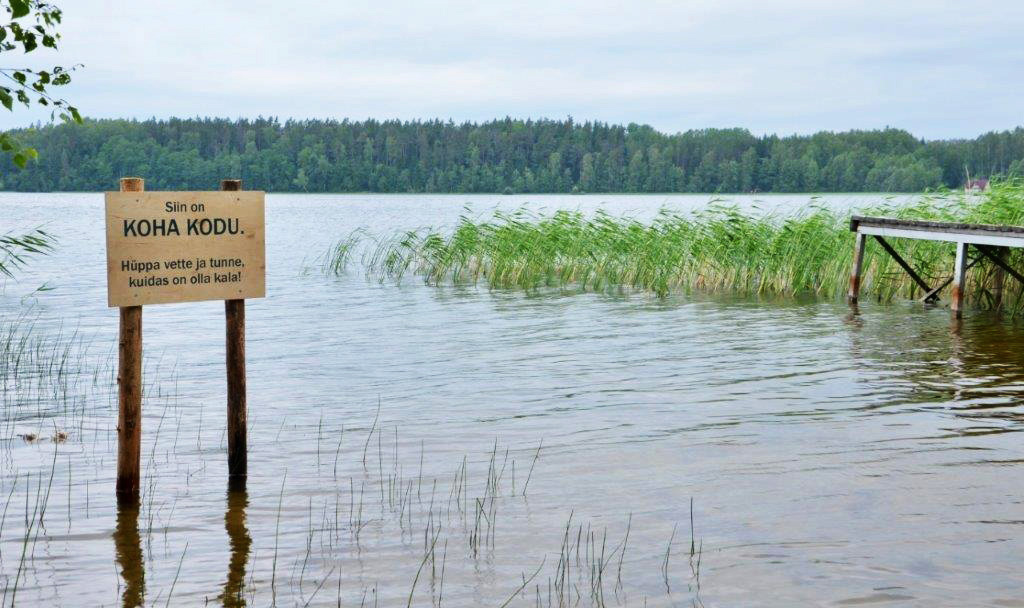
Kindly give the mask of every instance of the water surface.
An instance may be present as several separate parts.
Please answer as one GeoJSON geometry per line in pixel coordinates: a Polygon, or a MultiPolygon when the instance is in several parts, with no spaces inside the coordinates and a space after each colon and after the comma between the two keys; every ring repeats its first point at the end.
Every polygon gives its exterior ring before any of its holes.
{"type": "MultiPolygon", "coordinates": [[[[245,493],[226,491],[223,306],[218,302],[145,307],[144,496],[139,510],[117,510],[112,496],[116,450],[116,310],[106,308],[101,194],[5,194],[0,197],[0,233],[39,226],[60,237],[59,248],[3,288],[0,315],[9,335],[33,334],[43,345],[66,344],[66,363],[45,375],[24,362],[55,358],[43,349],[8,367],[2,425],[0,563],[7,603],[49,605],[337,605],[424,606],[576,605],[837,606],[1024,606],[1021,529],[1024,524],[1024,416],[1024,332],[1018,324],[976,311],[954,325],[947,309],[865,303],[855,315],[843,302],[688,295],[534,293],[461,287],[429,287],[409,276],[399,285],[367,279],[357,259],[344,277],[325,276],[318,259],[333,242],[359,228],[374,234],[455,223],[463,213],[488,215],[494,208],[577,209],[651,218],[661,206],[684,211],[705,206],[710,196],[267,196],[267,298],[247,302],[251,478],[245,493]]],[[[737,198],[743,206],[793,210],[809,197],[737,198]]],[[[845,208],[877,202],[879,197],[840,196],[818,201],[845,208]]]]}

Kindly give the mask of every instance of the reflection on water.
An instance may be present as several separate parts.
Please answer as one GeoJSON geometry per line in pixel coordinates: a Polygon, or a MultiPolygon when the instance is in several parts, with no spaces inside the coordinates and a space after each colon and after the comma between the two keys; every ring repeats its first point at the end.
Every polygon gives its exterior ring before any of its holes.
{"type": "Polygon", "coordinates": [[[123,586],[121,597],[121,603],[126,608],[136,608],[144,605],[145,595],[145,567],[139,530],[139,505],[128,502],[118,504],[117,511],[117,522],[113,537],[116,558],[123,586]]]}
{"type": "Polygon", "coordinates": [[[928,324],[912,311],[902,318],[874,313],[874,319],[867,325],[859,318],[848,323],[853,357],[868,370],[884,368],[895,371],[908,383],[909,392],[894,391],[882,405],[898,405],[907,401],[937,404],[959,415],[969,416],[973,412],[991,410],[985,416],[1006,419],[1020,419],[1015,407],[1024,393],[1024,352],[1021,326],[1003,318],[997,313],[976,313],[967,319],[950,318],[946,327],[937,319],[946,311],[938,310],[928,316],[928,324]]]}
{"type": "Polygon", "coordinates": [[[224,524],[230,543],[230,556],[227,575],[222,592],[219,598],[224,607],[241,607],[246,605],[243,593],[246,567],[252,542],[246,522],[246,509],[248,505],[248,496],[244,488],[244,483],[240,489],[230,489],[227,494],[227,508],[224,518],[224,524]]]}
{"type": "MultiPolygon", "coordinates": [[[[268,197],[268,296],[248,306],[250,475],[246,490],[229,490],[224,438],[223,309],[218,303],[147,307],[142,504],[134,511],[115,509],[116,391],[109,372],[118,315],[104,307],[103,255],[101,197],[71,194],[56,203],[33,200],[4,209],[35,222],[42,212],[62,239],[61,250],[34,267],[28,286],[61,277],[39,300],[38,332],[73,326],[94,348],[79,358],[85,369],[78,383],[23,382],[34,390],[3,414],[6,443],[0,449],[0,496],[10,497],[0,539],[0,576],[11,585],[25,546],[17,599],[41,605],[167,605],[193,605],[406,606],[519,606],[576,605],[618,605],[797,606],[812,605],[1021,606],[1024,474],[1024,323],[974,311],[954,323],[947,308],[791,299],[543,293],[374,283],[355,268],[347,277],[324,277],[313,260],[335,239],[362,225],[377,233],[455,220],[462,211],[459,197],[268,197]],[[48,480],[55,466],[43,524],[26,532],[37,497],[21,479],[48,480]],[[68,441],[25,443],[18,434],[54,435],[54,426],[69,432],[68,441]],[[71,398],[54,401],[52,386],[67,386],[71,398]]],[[[591,208],[594,197],[537,197],[535,205],[591,208]]],[[[615,210],[665,202],[643,197],[611,201],[615,210]]]]}
{"type": "MultiPolygon", "coordinates": [[[[116,526],[113,534],[115,557],[120,577],[121,603],[124,608],[133,608],[144,606],[146,597],[145,564],[139,526],[139,503],[119,502],[117,506],[116,526]]],[[[224,526],[230,546],[227,574],[222,591],[217,599],[225,607],[237,608],[246,606],[244,591],[246,568],[249,559],[252,542],[246,522],[246,509],[249,504],[244,482],[232,482],[226,496],[226,510],[224,514],[224,526]]]]}

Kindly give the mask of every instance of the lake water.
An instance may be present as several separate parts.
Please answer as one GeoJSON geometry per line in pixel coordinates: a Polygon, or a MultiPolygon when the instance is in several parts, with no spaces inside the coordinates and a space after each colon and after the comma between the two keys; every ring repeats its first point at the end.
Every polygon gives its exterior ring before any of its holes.
{"type": "MultiPolygon", "coordinates": [[[[345,276],[327,276],[319,265],[332,243],[358,229],[383,235],[424,226],[450,226],[464,213],[487,215],[496,208],[577,209],[650,218],[661,206],[684,211],[704,207],[710,196],[493,196],[269,195],[267,199],[267,298],[247,302],[250,475],[246,493],[226,491],[224,313],[220,302],[145,307],[143,325],[146,358],[141,508],[118,511],[114,500],[117,312],[106,305],[101,194],[2,194],[0,198],[0,234],[40,226],[60,239],[54,254],[36,260],[0,294],[0,341],[13,335],[5,359],[0,480],[0,563],[5,605],[102,605],[589,606],[1024,606],[1024,442],[1024,328],[980,311],[954,324],[947,309],[865,303],[856,315],[842,302],[798,299],[762,300],[695,295],[583,294],[427,286],[413,276],[398,284],[369,279],[356,258],[345,276]]],[[[806,195],[733,198],[743,206],[786,210],[809,203],[806,195]]],[[[828,196],[817,202],[847,209],[880,201],[880,196],[828,196]]]]}

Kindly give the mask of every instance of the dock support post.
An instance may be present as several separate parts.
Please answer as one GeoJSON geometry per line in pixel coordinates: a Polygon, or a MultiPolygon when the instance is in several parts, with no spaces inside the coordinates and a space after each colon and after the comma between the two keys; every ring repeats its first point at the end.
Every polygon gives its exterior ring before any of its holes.
{"type": "Polygon", "coordinates": [[[956,258],[952,289],[951,308],[956,318],[961,318],[964,306],[965,285],[966,275],[968,264],[967,256],[968,244],[962,241],[957,243],[956,258]]]}
{"type": "MultiPolygon", "coordinates": [[[[241,299],[225,300],[226,328],[227,417],[227,433],[229,485],[234,489],[244,489],[247,476],[247,412],[245,350],[245,300],[241,299]]],[[[221,191],[240,191],[242,187],[242,180],[221,180],[221,191]]]]}
{"type": "MultiPolygon", "coordinates": [[[[119,308],[118,373],[118,448],[116,492],[118,502],[122,504],[138,503],[140,486],[142,379],[142,306],[127,306],[119,308]]],[[[120,191],[125,192],[144,192],[144,179],[131,177],[120,179],[120,191]]]]}
{"type": "Polygon", "coordinates": [[[850,277],[850,282],[848,296],[848,301],[855,304],[858,300],[865,248],[865,236],[857,231],[855,240],[853,266],[850,277]]]}

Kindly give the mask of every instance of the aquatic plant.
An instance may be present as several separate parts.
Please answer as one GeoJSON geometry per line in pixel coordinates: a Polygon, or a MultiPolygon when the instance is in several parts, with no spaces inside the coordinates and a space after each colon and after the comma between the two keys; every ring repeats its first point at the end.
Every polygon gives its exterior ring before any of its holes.
{"type": "MultiPolygon", "coordinates": [[[[697,290],[762,295],[791,295],[807,293],[838,298],[847,292],[854,238],[849,229],[850,212],[833,210],[816,201],[796,212],[784,215],[744,210],[720,200],[691,215],[662,209],[652,221],[644,222],[599,211],[591,215],[565,210],[542,216],[526,210],[497,214],[487,221],[464,216],[450,233],[430,229],[410,232],[379,242],[366,259],[369,271],[379,279],[401,280],[407,273],[422,277],[428,284],[475,284],[483,280],[489,287],[531,290],[548,287],[588,290],[647,290],[663,296],[675,291],[697,290]]],[[[903,206],[888,202],[856,211],[865,215],[1013,225],[1024,224],[1024,182],[1006,180],[980,196],[935,192],[903,206]]],[[[920,297],[920,289],[879,246],[868,244],[861,293],[886,301],[898,296],[920,297]]],[[[923,277],[937,283],[952,273],[955,245],[902,239],[895,246],[923,277]]],[[[968,296],[978,306],[992,305],[995,274],[993,265],[983,261],[969,273],[968,296]]],[[[1015,311],[1021,308],[1021,286],[1008,283],[1003,305],[1015,311]]],[[[1011,261],[1024,261],[1020,251],[1011,252],[1011,261]]]]}
{"type": "MultiPolygon", "coordinates": [[[[673,522],[651,515],[620,514],[625,527],[608,522],[615,514],[594,518],[569,509],[563,524],[544,529],[532,525],[527,489],[544,444],[505,448],[496,440],[486,452],[463,455],[453,469],[439,463],[431,447],[400,438],[398,427],[381,421],[379,409],[371,425],[348,427],[328,420],[288,429],[292,436],[311,439],[304,448],[301,468],[282,471],[275,493],[249,493],[243,488],[228,489],[223,522],[230,552],[218,600],[225,606],[267,605],[458,606],[628,606],[660,601],[699,601],[702,540],[695,534],[691,499],[689,570],[658,555],[681,557],[673,522]],[[629,537],[637,522],[645,530],[672,527],[665,548],[629,537]],[[663,590],[646,574],[660,558],[663,590]],[[297,493],[299,487],[317,487],[317,491],[297,493]],[[523,534],[530,534],[526,545],[518,544],[523,534]]],[[[0,510],[0,528],[10,553],[0,552],[0,598],[5,606],[63,592],[67,581],[58,577],[40,580],[39,554],[64,548],[63,539],[52,539],[46,530],[65,525],[54,517],[66,508],[68,532],[89,523],[89,480],[110,488],[102,472],[113,428],[85,429],[90,438],[72,447],[57,441],[40,445],[17,443],[23,455],[0,462],[0,494],[8,498],[0,510]]],[[[149,460],[148,484],[142,504],[109,505],[97,500],[100,519],[115,522],[112,538],[117,587],[109,589],[126,605],[175,605],[175,587],[186,580],[188,558],[205,560],[210,549],[175,531],[182,521],[179,497],[157,489],[155,469],[192,459],[199,445],[161,441],[158,423],[149,460]]],[[[277,454],[294,448],[294,440],[277,438],[270,445],[277,454]]],[[[204,464],[190,483],[206,484],[204,464]]],[[[563,506],[552,506],[554,516],[561,517],[563,506]]],[[[191,598],[197,595],[195,582],[189,582],[191,598]]]]}
{"type": "Polygon", "coordinates": [[[13,278],[15,270],[23,267],[29,256],[34,255],[44,254],[52,250],[56,240],[53,236],[41,230],[36,230],[24,235],[16,235],[10,234],[0,235],[0,275],[13,278]]]}
{"type": "Polygon", "coordinates": [[[363,235],[364,231],[360,229],[352,232],[350,235],[336,242],[331,249],[323,259],[322,264],[323,270],[330,274],[340,275],[345,273],[348,267],[352,254],[357,248],[363,235]]]}

